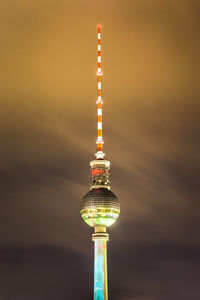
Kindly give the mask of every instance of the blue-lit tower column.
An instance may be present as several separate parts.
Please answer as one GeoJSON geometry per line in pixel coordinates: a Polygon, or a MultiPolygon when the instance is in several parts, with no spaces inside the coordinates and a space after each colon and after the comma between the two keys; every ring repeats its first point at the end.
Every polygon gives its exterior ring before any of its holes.
{"type": "Polygon", "coordinates": [[[95,228],[95,232],[92,237],[94,242],[94,299],[104,299],[104,300],[108,299],[108,292],[107,273],[107,248],[108,234],[102,231],[106,231],[106,227],[101,228],[101,229],[96,226],[95,228]]]}
{"type": "Polygon", "coordinates": [[[120,212],[120,205],[118,200],[114,193],[110,189],[109,175],[110,169],[110,162],[104,159],[102,132],[102,106],[103,102],[101,96],[101,79],[102,75],[101,64],[101,26],[98,24],[98,61],[97,82],[98,86],[97,99],[97,146],[96,159],[90,162],[91,178],[91,183],[89,192],[83,197],[81,204],[81,210],[80,212],[83,219],[86,223],[94,228],[94,232],[91,239],[94,241],[94,300],[108,300],[107,266],[107,242],[109,238],[107,231],[107,227],[113,224],[118,219],[120,212]]]}

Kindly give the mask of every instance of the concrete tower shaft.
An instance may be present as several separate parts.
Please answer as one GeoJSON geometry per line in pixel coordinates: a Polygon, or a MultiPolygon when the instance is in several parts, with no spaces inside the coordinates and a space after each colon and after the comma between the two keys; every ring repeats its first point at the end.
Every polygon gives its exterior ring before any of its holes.
{"type": "Polygon", "coordinates": [[[95,232],[92,237],[92,239],[94,242],[94,300],[108,300],[108,295],[107,264],[107,242],[109,238],[109,236],[106,232],[106,227],[98,226],[95,227],[95,232]]]}

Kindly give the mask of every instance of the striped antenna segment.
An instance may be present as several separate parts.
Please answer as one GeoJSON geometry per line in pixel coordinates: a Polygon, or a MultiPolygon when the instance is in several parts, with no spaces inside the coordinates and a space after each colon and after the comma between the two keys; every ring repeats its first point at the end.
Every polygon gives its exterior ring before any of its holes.
{"type": "Polygon", "coordinates": [[[96,140],[97,147],[97,151],[96,155],[97,159],[100,158],[100,159],[104,157],[105,154],[103,152],[103,146],[102,129],[102,103],[103,105],[102,96],[102,78],[101,59],[101,25],[99,25],[97,26],[98,30],[98,57],[97,61],[98,65],[97,78],[97,102],[96,100],[97,106],[97,142],[96,140]]]}

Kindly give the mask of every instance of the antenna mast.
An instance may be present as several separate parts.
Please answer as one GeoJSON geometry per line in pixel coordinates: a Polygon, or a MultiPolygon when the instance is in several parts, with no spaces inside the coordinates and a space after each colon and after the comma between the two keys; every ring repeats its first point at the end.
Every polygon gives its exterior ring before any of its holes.
{"type": "Polygon", "coordinates": [[[96,140],[97,147],[97,151],[95,155],[96,157],[96,159],[103,159],[105,155],[105,153],[103,153],[103,144],[104,142],[102,136],[102,106],[103,102],[101,97],[102,93],[101,94],[102,80],[102,76],[103,74],[101,68],[101,25],[97,25],[98,31],[98,57],[97,61],[98,65],[97,78],[97,102],[96,100],[97,106],[97,142],[96,140]]]}

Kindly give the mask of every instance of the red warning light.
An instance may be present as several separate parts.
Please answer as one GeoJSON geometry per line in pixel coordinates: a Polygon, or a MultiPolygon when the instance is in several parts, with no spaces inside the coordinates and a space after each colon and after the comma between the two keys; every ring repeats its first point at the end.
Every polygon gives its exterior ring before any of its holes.
{"type": "Polygon", "coordinates": [[[97,170],[99,169],[95,170],[92,170],[91,172],[92,176],[99,175],[97,174],[104,173],[104,171],[102,170],[97,170]]]}

